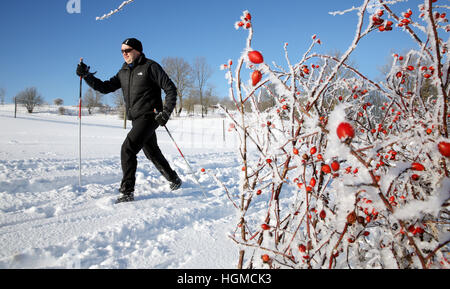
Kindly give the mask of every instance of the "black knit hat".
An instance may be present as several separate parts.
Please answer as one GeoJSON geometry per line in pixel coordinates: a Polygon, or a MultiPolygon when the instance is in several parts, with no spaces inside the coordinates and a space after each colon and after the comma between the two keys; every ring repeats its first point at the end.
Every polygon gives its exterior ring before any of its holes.
{"type": "Polygon", "coordinates": [[[135,38],[128,38],[121,44],[125,44],[129,46],[142,53],[143,51],[143,47],[141,42],[135,38]]]}

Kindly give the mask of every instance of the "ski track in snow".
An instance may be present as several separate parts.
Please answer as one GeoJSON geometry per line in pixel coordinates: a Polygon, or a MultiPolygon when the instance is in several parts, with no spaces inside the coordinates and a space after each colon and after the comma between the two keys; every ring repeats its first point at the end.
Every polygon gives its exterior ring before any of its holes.
{"type": "MultiPolygon", "coordinates": [[[[169,160],[183,181],[183,185],[178,191],[170,192],[168,183],[144,156],[139,154],[135,196],[136,202],[115,205],[121,177],[120,156],[83,160],[82,188],[77,186],[78,180],[78,160],[39,158],[12,160],[0,160],[0,268],[234,268],[237,261],[237,249],[227,236],[233,225],[235,210],[219,185],[206,174],[196,173],[200,180],[200,187],[181,157],[170,155],[169,160]]],[[[238,159],[233,152],[188,155],[188,159],[194,168],[204,168],[219,176],[224,184],[238,180],[238,159]]]]}

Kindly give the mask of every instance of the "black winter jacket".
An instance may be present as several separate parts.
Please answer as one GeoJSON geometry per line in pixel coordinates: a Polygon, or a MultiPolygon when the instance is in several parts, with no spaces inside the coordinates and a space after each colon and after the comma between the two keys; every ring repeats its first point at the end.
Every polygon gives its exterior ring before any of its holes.
{"type": "Polygon", "coordinates": [[[155,109],[159,112],[164,110],[170,115],[176,106],[177,94],[177,88],[160,65],[156,62],[146,58],[143,53],[139,58],[135,60],[131,67],[126,62],[119,72],[107,81],[102,81],[91,74],[84,78],[87,84],[95,90],[105,94],[113,92],[122,87],[127,112],[127,119],[134,120],[146,114],[153,113],[155,109]],[[165,104],[163,105],[161,94],[161,89],[163,89],[166,95],[165,100],[165,104]]]}

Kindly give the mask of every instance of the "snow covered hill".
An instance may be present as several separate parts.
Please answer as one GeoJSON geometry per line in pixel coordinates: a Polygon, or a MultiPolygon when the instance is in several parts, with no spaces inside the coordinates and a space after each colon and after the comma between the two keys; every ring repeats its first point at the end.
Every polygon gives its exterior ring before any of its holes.
{"type": "Polygon", "coordinates": [[[239,169],[238,157],[233,151],[235,140],[227,133],[223,140],[223,119],[175,119],[169,122],[168,126],[200,181],[199,185],[164,130],[159,128],[157,133],[161,149],[184,182],[181,190],[170,192],[169,185],[142,153],[138,157],[136,202],[114,205],[121,177],[120,160],[120,147],[128,131],[123,129],[123,121],[114,116],[100,115],[82,117],[82,186],[78,186],[78,118],[74,116],[62,116],[50,111],[31,114],[20,113],[15,119],[12,106],[0,106],[0,122],[1,126],[0,153],[0,268],[235,268],[238,259],[236,246],[227,236],[236,224],[234,208],[218,184],[209,175],[200,173],[201,167],[214,174],[229,187],[236,187],[239,169]]]}

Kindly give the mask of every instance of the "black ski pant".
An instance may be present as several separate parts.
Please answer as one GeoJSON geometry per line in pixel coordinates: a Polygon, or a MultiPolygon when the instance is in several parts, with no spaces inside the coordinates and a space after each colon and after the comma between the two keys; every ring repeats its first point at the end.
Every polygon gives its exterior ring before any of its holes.
{"type": "Polygon", "coordinates": [[[145,155],[155,166],[158,170],[168,181],[172,182],[177,178],[177,174],[170,166],[168,162],[162,153],[157,143],[156,130],[158,126],[157,122],[154,119],[154,114],[147,114],[133,121],[132,122],[132,128],[128,134],[121,148],[121,162],[123,174],[123,178],[121,184],[121,192],[124,193],[133,192],[136,178],[137,160],[137,155],[142,149],[145,155]]]}

